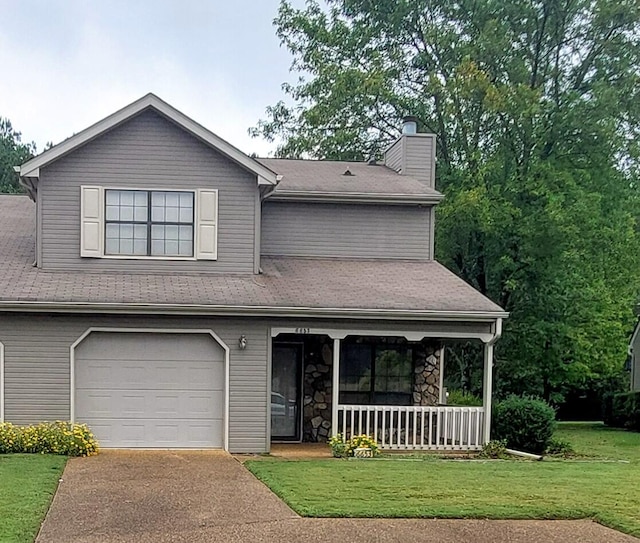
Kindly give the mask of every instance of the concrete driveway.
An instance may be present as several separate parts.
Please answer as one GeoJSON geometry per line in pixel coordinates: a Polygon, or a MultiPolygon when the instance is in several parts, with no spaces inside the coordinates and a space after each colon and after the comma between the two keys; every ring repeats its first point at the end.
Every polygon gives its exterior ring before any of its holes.
{"type": "Polygon", "coordinates": [[[327,542],[344,541],[368,543],[378,542],[467,543],[501,542],[518,543],[554,543],[577,541],[584,543],[630,543],[639,541],[589,521],[516,521],[385,519],[305,519],[298,516],[231,456],[222,452],[142,451],[106,451],[95,457],[84,459],[71,459],[68,463],[57,493],[37,539],[37,543],[105,543],[128,542],[142,543],[189,542],[327,542]]]}

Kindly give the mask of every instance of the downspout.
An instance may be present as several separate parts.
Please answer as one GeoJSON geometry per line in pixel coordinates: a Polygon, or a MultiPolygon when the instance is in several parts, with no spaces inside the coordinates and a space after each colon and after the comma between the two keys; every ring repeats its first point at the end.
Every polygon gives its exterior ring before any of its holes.
{"type": "Polygon", "coordinates": [[[502,323],[503,319],[499,317],[496,321],[495,331],[492,337],[488,343],[492,345],[494,345],[500,338],[502,334],[502,323]]]}
{"type": "Polygon", "coordinates": [[[254,272],[260,275],[264,273],[261,264],[261,244],[262,214],[262,202],[274,193],[279,183],[282,179],[282,175],[276,175],[276,185],[272,185],[264,186],[266,185],[259,186],[259,192],[260,196],[259,201],[255,204],[260,207],[256,211],[255,216],[259,218],[260,224],[256,224],[254,231],[255,238],[254,245],[256,249],[256,254],[255,256],[256,264],[254,268],[254,272]]]}

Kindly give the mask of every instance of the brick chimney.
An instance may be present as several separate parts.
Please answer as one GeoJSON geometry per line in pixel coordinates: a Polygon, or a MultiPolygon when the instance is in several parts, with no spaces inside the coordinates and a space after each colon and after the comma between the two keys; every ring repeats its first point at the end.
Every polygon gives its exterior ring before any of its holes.
{"type": "Polygon", "coordinates": [[[417,119],[413,117],[404,117],[401,136],[384,151],[384,164],[402,175],[408,175],[417,179],[429,187],[435,188],[435,134],[417,133],[417,119]]]}

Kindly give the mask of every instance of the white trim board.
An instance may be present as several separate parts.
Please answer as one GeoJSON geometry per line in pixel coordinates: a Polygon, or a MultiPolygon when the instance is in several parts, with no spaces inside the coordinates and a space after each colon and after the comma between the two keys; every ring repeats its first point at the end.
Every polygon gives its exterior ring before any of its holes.
{"type": "Polygon", "coordinates": [[[273,338],[280,334],[315,335],[326,335],[333,339],[343,339],[348,336],[352,335],[361,336],[378,336],[403,337],[409,341],[420,341],[425,338],[448,339],[478,339],[486,343],[494,337],[494,333],[489,332],[485,333],[479,332],[462,332],[440,331],[436,330],[430,331],[376,330],[348,329],[316,328],[275,327],[271,329],[271,337],[273,338]]]}
{"type": "Polygon", "coordinates": [[[179,329],[173,328],[169,329],[157,328],[94,327],[90,327],[77,339],[70,345],[70,421],[75,422],[75,350],[92,332],[136,333],[177,334],[202,334],[209,335],[222,347],[225,352],[225,386],[223,436],[223,447],[225,451],[229,450],[228,442],[229,432],[229,404],[230,397],[229,384],[230,372],[229,368],[230,350],[227,344],[211,329],[179,329]]]}

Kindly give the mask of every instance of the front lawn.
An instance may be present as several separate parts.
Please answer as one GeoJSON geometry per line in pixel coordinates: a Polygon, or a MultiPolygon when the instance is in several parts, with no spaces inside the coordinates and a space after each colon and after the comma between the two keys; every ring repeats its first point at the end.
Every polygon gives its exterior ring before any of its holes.
{"type": "Polygon", "coordinates": [[[24,454],[14,454],[10,455],[0,455],[0,541],[4,543],[32,543],[49,506],[66,462],[66,457],[50,455],[24,454]]]}
{"type": "Polygon", "coordinates": [[[301,515],[317,517],[429,517],[519,519],[555,519],[592,518],[611,527],[640,537],[640,434],[605,428],[599,424],[562,424],[556,437],[570,441],[578,452],[586,456],[573,460],[517,461],[470,461],[437,459],[430,455],[418,455],[400,458],[389,455],[375,460],[322,460],[292,461],[265,459],[247,462],[247,467],[301,515]]]}

